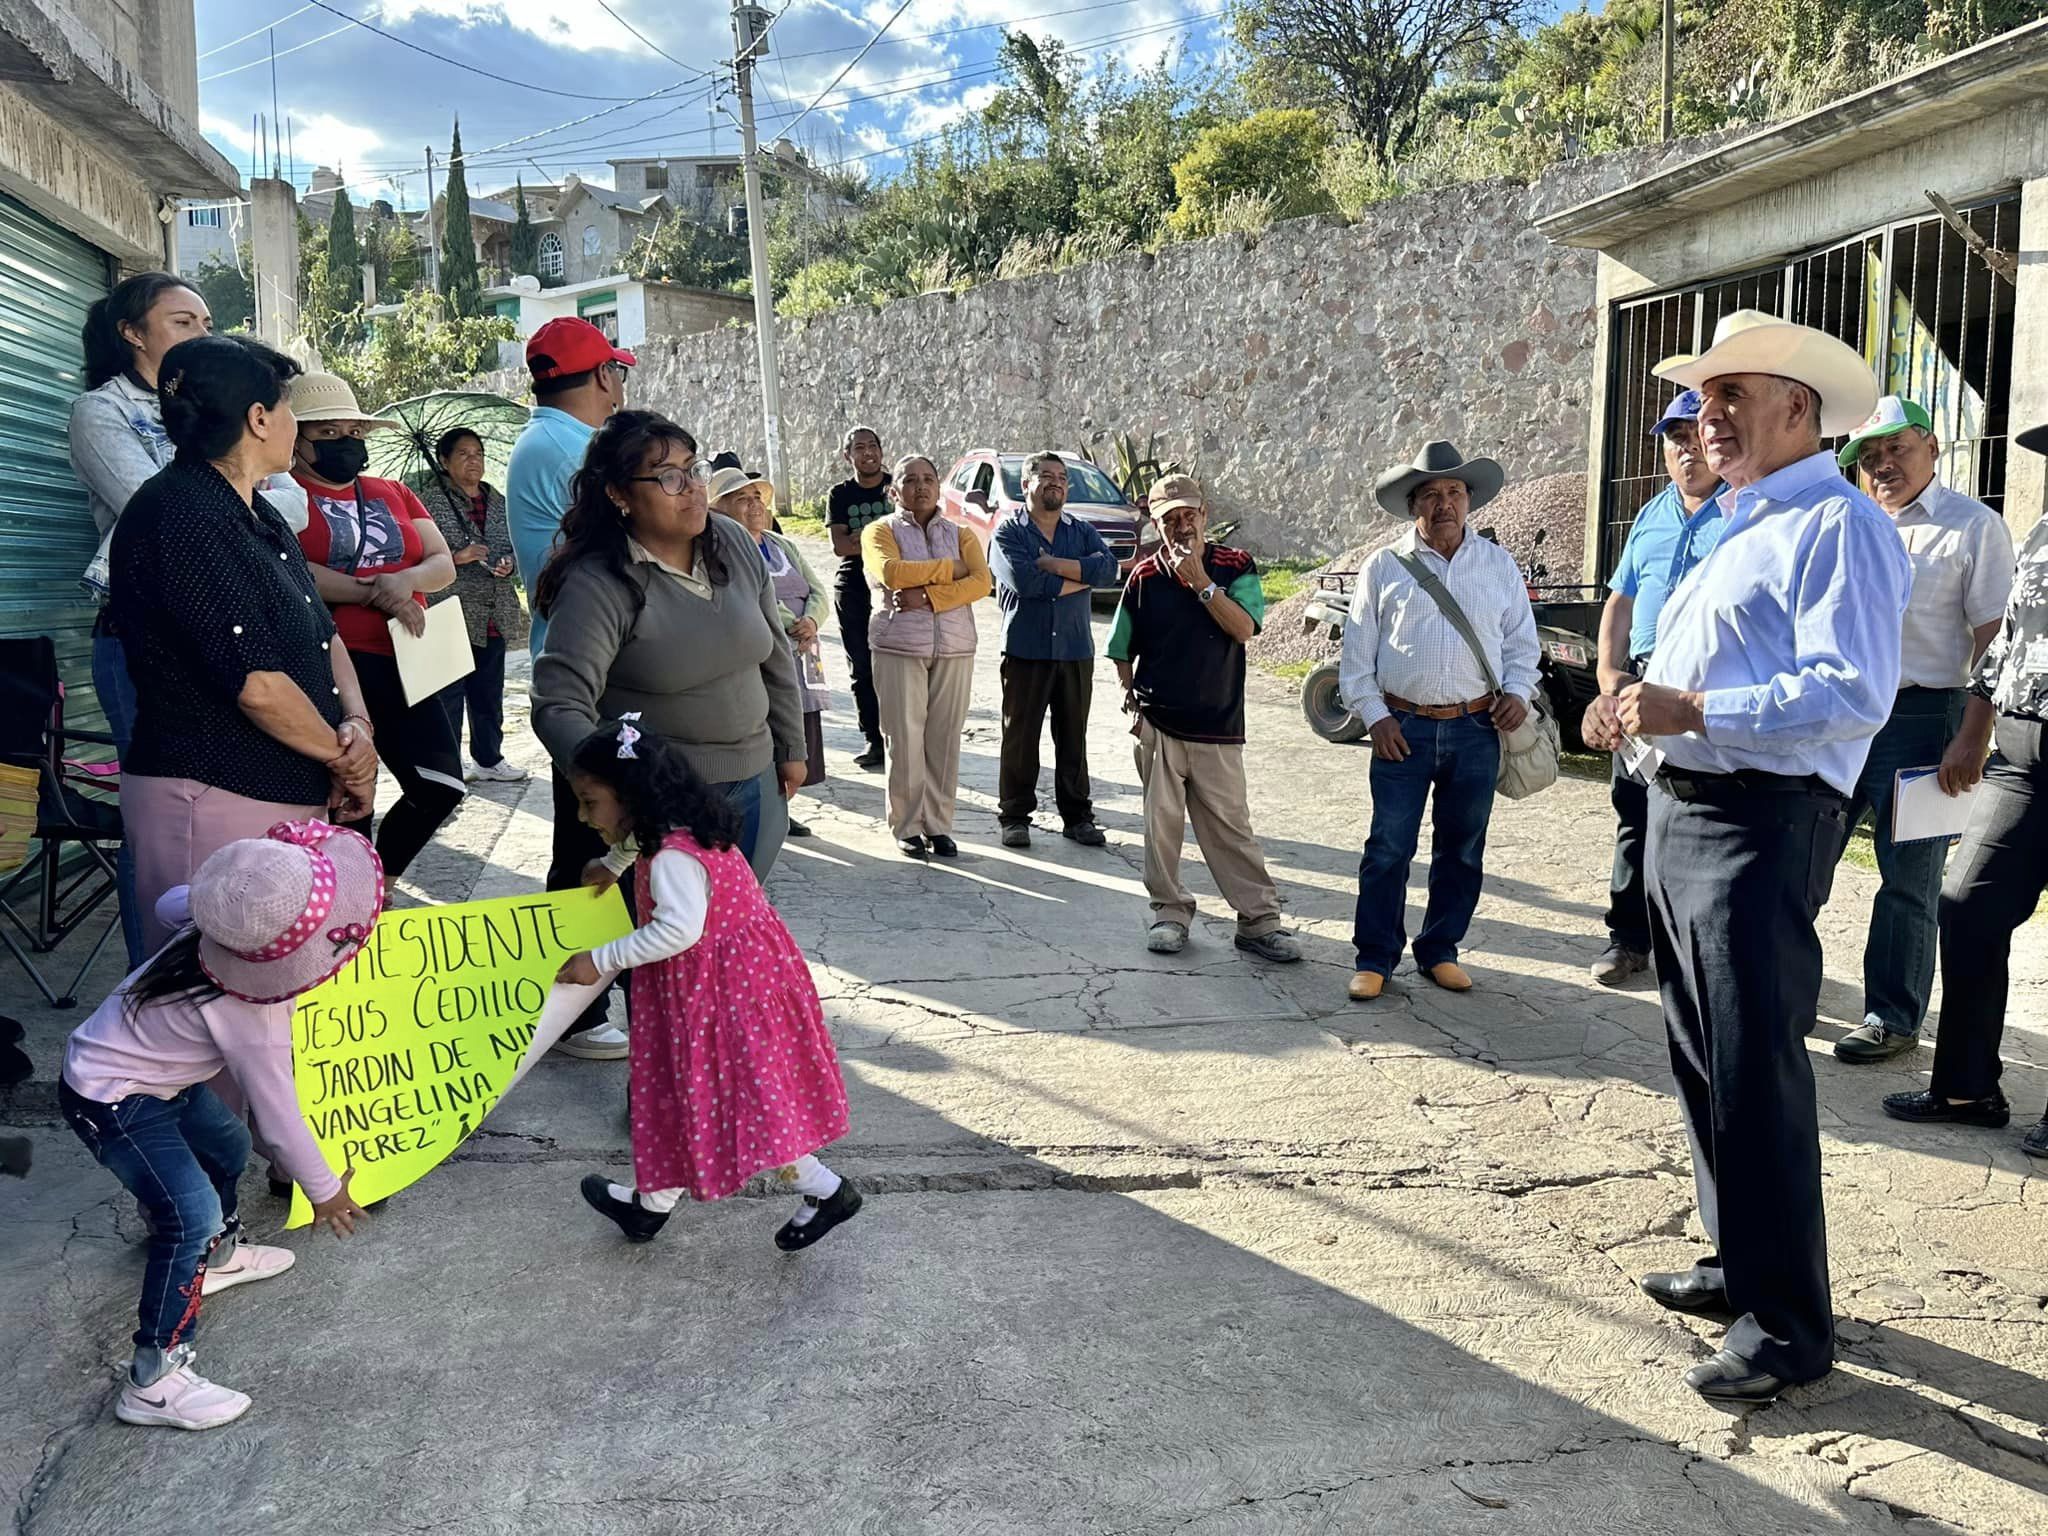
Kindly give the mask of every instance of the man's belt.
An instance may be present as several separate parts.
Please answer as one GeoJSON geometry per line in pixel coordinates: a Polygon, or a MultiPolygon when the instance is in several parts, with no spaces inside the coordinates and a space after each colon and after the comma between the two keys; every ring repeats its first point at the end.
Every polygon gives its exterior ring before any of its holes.
{"type": "Polygon", "coordinates": [[[1668,767],[1657,771],[1656,781],[1676,799],[1689,802],[1735,793],[1797,794],[1821,793],[1843,799],[1839,791],[1817,774],[1795,776],[1778,774],[1760,770],[1740,770],[1723,774],[1668,767]]]}
{"type": "Polygon", "coordinates": [[[1416,715],[1429,719],[1446,720],[1491,711],[1497,696],[1490,695],[1464,702],[1445,705],[1423,705],[1389,694],[1383,694],[1383,700],[1391,711],[1416,715]]]}

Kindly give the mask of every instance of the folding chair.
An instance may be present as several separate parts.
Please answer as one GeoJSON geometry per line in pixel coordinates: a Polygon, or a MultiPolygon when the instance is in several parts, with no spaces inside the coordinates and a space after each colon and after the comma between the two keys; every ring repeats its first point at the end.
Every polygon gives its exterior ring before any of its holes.
{"type": "Polygon", "coordinates": [[[124,832],[118,805],[84,794],[84,790],[118,791],[118,766],[67,760],[65,753],[76,743],[114,744],[109,734],[65,728],[64,694],[50,637],[0,638],[0,874],[0,938],[48,1001],[59,1009],[76,1006],[76,990],[119,924],[116,863],[124,832]],[[117,908],[63,993],[53,989],[30,955],[48,955],[112,897],[117,908]],[[33,909],[26,918],[21,909],[32,901],[33,909]]]}

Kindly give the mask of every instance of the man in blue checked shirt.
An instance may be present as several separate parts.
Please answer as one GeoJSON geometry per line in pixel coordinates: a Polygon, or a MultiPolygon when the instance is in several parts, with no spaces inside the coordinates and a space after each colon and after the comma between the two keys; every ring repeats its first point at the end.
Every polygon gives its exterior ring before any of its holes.
{"type": "MultiPolygon", "coordinates": [[[[1613,694],[1641,678],[1655,645],[1660,612],[1677,584],[1716,546],[1723,528],[1720,478],[1707,463],[1697,426],[1702,397],[1693,389],[1676,396],[1653,428],[1670,482],[1638,512],[1614,573],[1601,621],[1597,670],[1602,693],[1613,694]]],[[[1620,986],[1649,969],[1649,920],[1644,865],[1649,785],[1615,754],[1609,795],[1618,819],[1606,922],[1610,943],[1591,968],[1592,978],[1604,986],[1620,986]]]]}
{"type": "Polygon", "coordinates": [[[1816,1104],[1805,1036],[1817,1013],[1823,959],[1815,923],[1848,835],[1848,807],[1875,735],[1890,715],[1901,675],[1901,630],[1913,573],[1903,544],[1881,508],[1845,481],[1821,438],[1847,433],[1872,413],[1878,391],[1863,357],[1835,338],[1754,310],[1724,316],[1707,353],[1664,361],[1656,375],[1703,394],[1699,428],[1709,463],[1728,488],[1719,544],[1666,601],[1647,679],[1595,700],[1585,718],[1589,746],[1619,747],[1624,733],[1653,749],[1647,861],[1652,943],[1681,1115],[1690,1141],[1700,1218],[1713,1248],[1686,1271],[1644,1275],[1642,1290],[1665,1307],[1733,1317],[1717,1354],[1686,1372],[1686,1384],[1716,1403],[1758,1404],[1832,1369],[1833,1338],[1816,1104]]]}

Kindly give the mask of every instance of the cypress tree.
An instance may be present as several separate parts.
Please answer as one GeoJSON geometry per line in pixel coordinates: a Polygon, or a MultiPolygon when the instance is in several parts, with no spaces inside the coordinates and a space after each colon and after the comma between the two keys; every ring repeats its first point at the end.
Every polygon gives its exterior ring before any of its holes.
{"type": "Polygon", "coordinates": [[[515,182],[515,198],[516,218],[510,238],[509,262],[514,275],[538,276],[539,241],[537,233],[530,222],[528,206],[523,193],[523,179],[515,182]]]}
{"type": "Polygon", "coordinates": [[[327,263],[327,284],[329,304],[336,315],[344,315],[362,305],[362,283],[361,268],[365,258],[358,240],[352,206],[345,188],[335,190],[328,230],[327,263]]]}
{"type": "Polygon", "coordinates": [[[481,313],[481,284],[477,264],[458,120],[456,121],[451,148],[442,241],[440,288],[454,317],[470,317],[481,313]]]}

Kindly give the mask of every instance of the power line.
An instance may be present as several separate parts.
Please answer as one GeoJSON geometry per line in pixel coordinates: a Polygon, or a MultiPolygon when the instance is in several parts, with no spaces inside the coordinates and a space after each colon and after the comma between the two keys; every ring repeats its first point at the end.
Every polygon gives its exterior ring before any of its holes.
{"type": "MultiPolygon", "coordinates": [[[[1096,0],[1096,3],[1012,17],[1002,20],[958,27],[921,34],[890,38],[884,46],[896,46],[951,37],[981,31],[1005,28],[1027,22],[1111,9],[1128,8],[1142,0],[1096,0]]],[[[834,55],[845,52],[842,47],[809,50],[783,56],[790,59],[798,59],[834,55]]]]}
{"type": "Polygon", "coordinates": [[[792,133],[796,126],[816,110],[819,104],[883,38],[914,0],[902,0],[896,10],[874,35],[846,65],[818,97],[783,130],[785,134],[792,133]]]}
{"type": "Polygon", "coordinates": [[[660,57],[699,76],[708,78],[708,72],[690,65],[668,53],[635,27],[605,0],[596,0],[602,9],[643,44],[660,57]]]}
{"type": "Polygon", "coordinates": [[[623,98],[562,90],[504,76],[422,46],[343,11],[324,0],[310,0],[313,5],[372,33],[437,61],[495,81],[535,92],[573,99],[630,103],[643,98],[623,98]]]}
{"type": "Polygon", "coordinates": [[[275,20],[205,52],[199,54],[198,58],[202,60],[226,51],[242,43],[264,35],[267,31],[292,19],[306,11],[314,8],[311,3],[299,5],[296,9],[275,20]]]}
{"type": "Polygon", "coordinates": [[[352,29],[357,23],[349,20],[341,26],[312,39],[240,65],[232,66],[208,76],[200,77],[199,83],[204,84],[273,62],[275,57],[280,57],[309,48],[352,29]]]}

